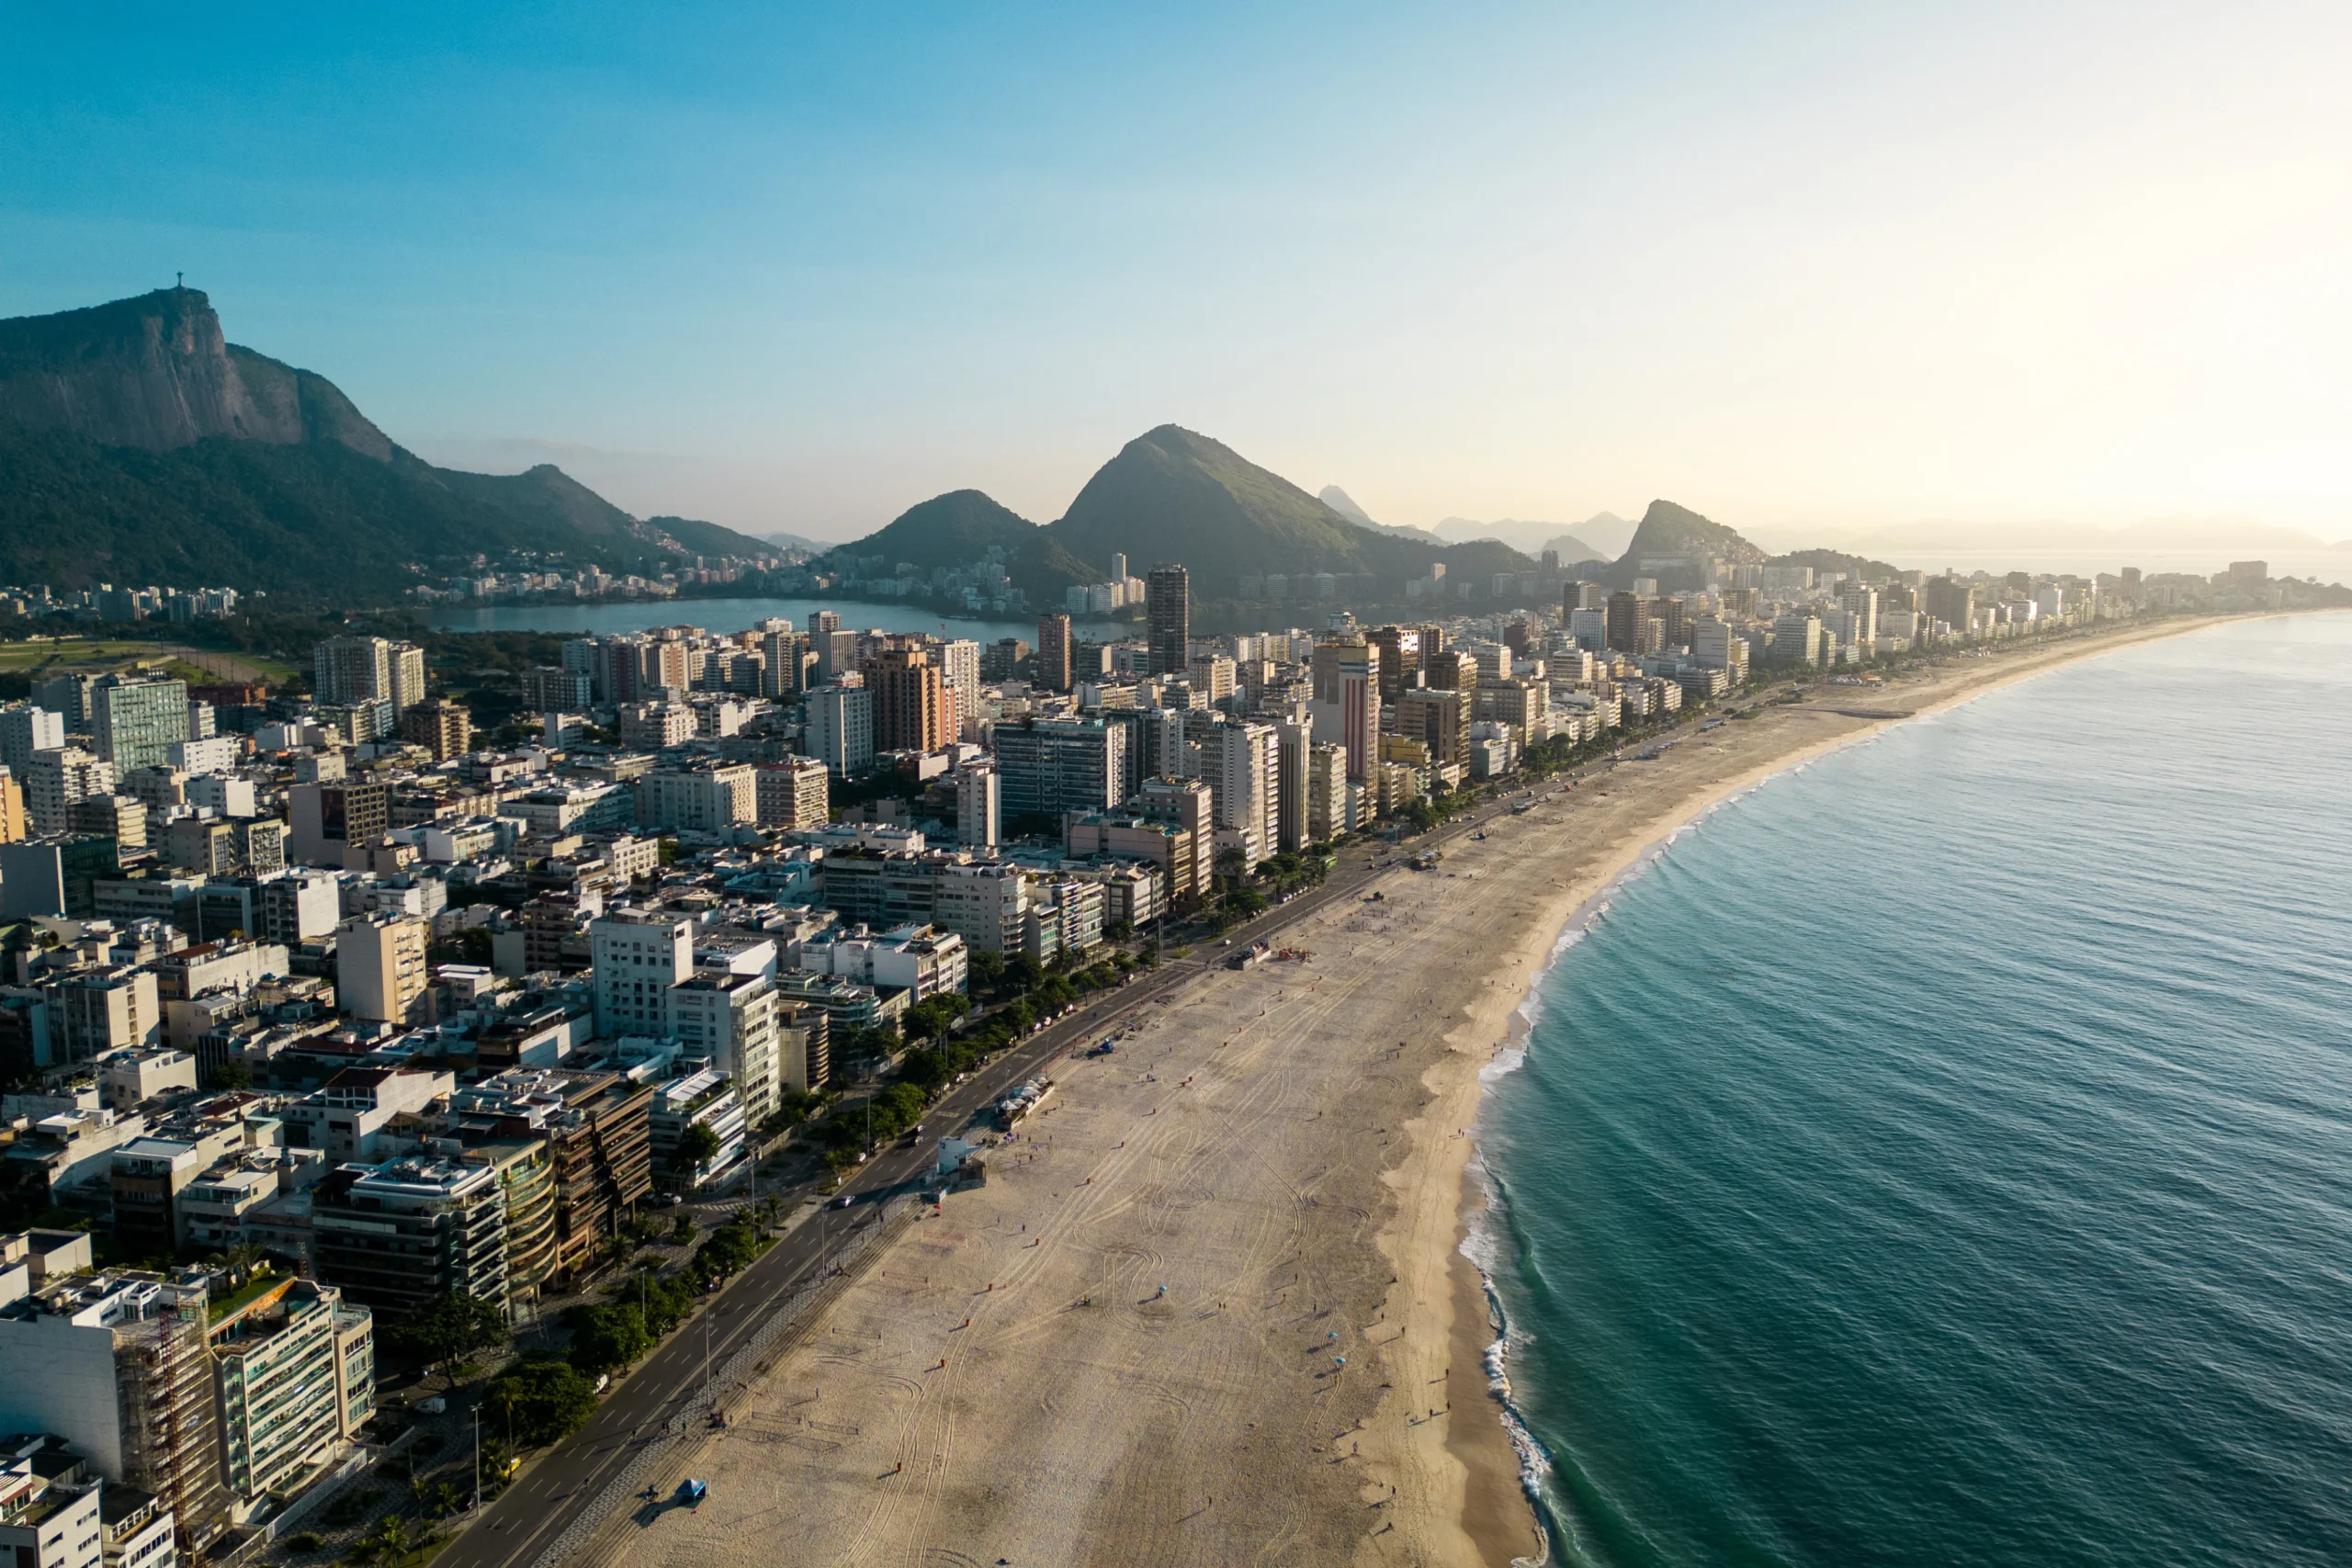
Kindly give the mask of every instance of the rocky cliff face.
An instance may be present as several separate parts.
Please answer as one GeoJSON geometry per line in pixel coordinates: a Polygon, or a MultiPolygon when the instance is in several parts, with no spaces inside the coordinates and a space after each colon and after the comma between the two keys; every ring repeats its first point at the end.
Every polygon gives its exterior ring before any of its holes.
{"type": "Polygon", "coordinates": [[[330,381],[225,342],[217,315],[201,291],[175,288],[56,315],[0,321],[0,420],[35,430],[66,432],[108,446],[168,452],[212,436],[287,445],[332,441],[384,462],[390,458],[393,446],[330,381]]]}

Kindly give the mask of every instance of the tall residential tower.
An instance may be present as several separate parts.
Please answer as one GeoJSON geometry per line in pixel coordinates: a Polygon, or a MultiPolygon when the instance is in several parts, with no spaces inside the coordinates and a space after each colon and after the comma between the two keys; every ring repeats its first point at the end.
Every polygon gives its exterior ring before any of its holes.
{"type": "Polygon", "coordinates": [[[1164,564],[1153,567],[1147,581],[1148,674],[1185,676],[1189,671],[1189,573],[1181,564],[1164,564]]]}

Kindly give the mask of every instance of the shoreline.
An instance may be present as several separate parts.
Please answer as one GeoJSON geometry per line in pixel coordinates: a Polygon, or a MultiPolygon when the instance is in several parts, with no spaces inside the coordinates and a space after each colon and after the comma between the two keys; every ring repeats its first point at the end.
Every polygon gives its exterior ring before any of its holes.
{"type": "MultiPolygon", "coordinates": [[[[1869,741],[1895,726],[1933,716],[2059,668],[2150,642],[2194,633],[2254,615],[2158,622],[2109,636],[1980,661],[1985,668],[1915,684],[1940,690],[1921,705],[1862,720],[1860,728],[1790,750],[1657,814],[1647,832],[1635,835],[1573,886],[1583,894],[1558,917],[1544,963],[1527,972],[1509,1028],[1496,1042],[1489,1066],[1439,1096],[1467,1108],[1468,1148],[1462,1161],[1451,1258],[1460,1280],[1445,1329],[1458,1363],[1474,1343],[1493,1420],[1465,1424],[1449,1446],[1450,1457],[1462,1467],[1464,1506],[1457,1524],[1482,1548],[1476,1561],[1495,1568],[1555,1562],[1554,1529],[1539,1499],[1540,1472],[1552,1461],[1510,1400],[1508,1347],[1491,1271],[1502,1242],[1492,1235],[1495,1192],[1485,1172],[1479,1130],[1490,1087],[1517,1069],[1501,1059],[1515,1047],[1523,1052],[1541,981],[1609,906],[1613,895],[1668,851],[1678,837],[1728,803],[1822,757],[1869,741]],[[1508,1461],[1525,1528],[1541,1541],[1534,1554],[1498,1552],[1517,1529],[1473,1514],[1493,1505],[1496,1465],[1508,1461]],[[1484,1264],[1469,1256],[1482,1239],[1491,1256],[1484,1264]]],[[[1856,693],[1863,701],[1881,701],[1903,688],[1888,685],[1856,693]]],[[[1449,1379],[1449,1393],[1466,1393],[1465,1379],[1449,1379]]],[[[1850,709],[1838,712],[1838,716],[1862,718],[1850,709]]],[[[1605,768],[1587,779],[1610,777],[1605,768]]]]}
{"type": "Polygon", "coordinates": [[[702,1452],[711,1499],[693,1514],[630,1528],[629,1561],[681,1568],[747,1568],[773,1560],[773,1529],[787,1519],[811,1560],[853,1563],[946,1561],[1082,1563],[1347,1562],[1496,1568],[1548,1552],[1524,1479],[1540,1456],[1490,1381],[1490,1284],[1463,1244],[1486,1198],[1475,1133],[1487,1080],[1509,1074],[1535,984],[1623,877],[1720,802],[1880,728],[2083,658],[2219,623],[2183,619],[1939,671],[1873,691],[1837,689],[1706,731],[1685,730],[1655,760],[1588,766],[1580,783],[1482,818],[1486,839],[1450,838],[1435,870],[1388,869],[1282,928],[1283,958],[1237,972],[1211,964],[1134,1010],[1114,1055],[1055,1059],[1052,1095],[990,1158],[986,1180],[917,1221],[736,1406],[702,1452]]]}

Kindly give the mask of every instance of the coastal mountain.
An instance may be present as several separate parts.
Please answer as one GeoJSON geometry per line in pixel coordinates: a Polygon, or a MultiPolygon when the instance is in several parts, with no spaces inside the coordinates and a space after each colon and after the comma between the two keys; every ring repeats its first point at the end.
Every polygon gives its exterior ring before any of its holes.
{"type": "Polygon", "coordinates": [[[1288,572],[1363,570],[1372,557],[1414,547],[1355,527],[1324,502],[1210,438],[1169,423],[1133,440],[1090,479],[1051,531],[1072,554],[1088,562],[1105,562],[1114,552],[1136,558],[1236,563],[1234,570],[1288,572]]]}
{"type": "Polygon", "coordinates": [[[1628,587],[1635,578],[1656,578],[1667,591],[1704,585],[1706,560],[1713,557],[1734,564],[1760,564],[1770,558],[1770,553],[1730,528],[1676,503],[1660,499],[1651,502],[1623,555],[1610,570],[1606,581],[1618,587],[1628,587]]]}
{"type": "Polygon", "coordinates": [[[871,536],[833,549],[820,564],[862,576],[910,567],[918,575],[968,563],[994,546],[1004,549],[1012,582],[1040,604],[1056,603],[1067,586],[1102,581],[1115,554],[1127,557],[1129,571],[1139,576],[1157,561],[1178,561],[1193,569],[1195,595],[1207,601],[1236,597],[1247,576],[1321,574],[1371,581],[1356,592],[1401,594],[1406,580],[1427,577],[1438,562],[1461,581],[1532,570],[1533,559],[1495,540],[1442,545],[1409,530],[1369,527],[1212,438],[1168,423],[1130,441],[1090,479],[1061,518],[1039,528],[976,491],[956,491],[922,503],[871,536]]]}
{"type": "Polygon", "coordinates": [[[162,453],[210,438],[238,439],[284,446],[333,441],[381,462],[390,459],[393,445],[331,382],[226,342],[217,316],[201,291],[175,289],[47,316],[0,321],[0,421],[30,430],[74,434],[102,445],[162,453]]]}
{"type": "Polygon", "coordinates": [[[1442,547],[1448,542],[1428,530],[1404,525],[1383,524],[1374,520],[1341,487],[1331,485],[1324,488],[1317,497],[1346,521],[1367,530],[1442,547]]]}
{"type": "Polygon", "coordinates": [[[902,563],[913,567],[919,575],[978,560],[993,549],[1000,552],[1011,581],[1042,604],[1057,604],[1068,587],[1101,581],[1105,570],[1078,559],[1046,530],[976,489],[948,492],[915,505],[878,531],[852,543],[831,547],[819,565],[864,577],[894,574],[902,563]]]}
{"type": "Polygon", "coordinates": [[[1001,504],[978,490],[967,489],[945,493],[913,506],[876,532],[841,549],[863,556],[883,556],[893,561],[966,561],[978,558],[991,548],[1000,548],[1010,558],[1035,536],[1038,525],[1001,504]]]}
{"type": "Polygon", "coordinates": [[[1544,542],[1541,549],[1556,552],[1557,558],[1565,567],[1589,561],[1606,561],[1612,558],[1604,550],[1576,535],[1564,533],[1555,536],[1544,542]]]}
{"type": "Polygon", "coordinates": [[[786,531],[772,530],[754,536],[786,552],[814,556],[822,555],[834,547],[833,542],[816,540],[804,536],[786,531]]]}
{"type": "Polygon", "coordinates": [[[658,544],[665,539],[676,554],[685,556],[749,558],[777,553],[774,545],[763,536],[751,536],[715,523],[673,515],[656,515],[644,518],[636,526],[640,535],[658,544]]]}
{"type": "Polygon", "coordinates": [[[1778,567],[1805,567],[1813,569],[1817,574],[1836,572],[1867,581],[1890,579],[1899,575],[1900,569],[1891,563],[1848,552],[1826,548],[1815,548],[1796,551],[1773,557],[1770,563],[1778,567]]]}
{"type": "Polygon", "coordinates": [[[1320,491],[1317,498],[1346,520],[1363,527],[1374,528],[1381,526],[1339,485],[1328,485],[1320,491]]]}
{"type": "Polygon", "coordinates": [[[681,557],[770,554],[764,543],[709,524],[677,517],[639,521],[548,464],[510,476],[437,468],[396,445],[326,378],[229,343],[205,294],[181,288],[54,315],[0,321],[0,580],[70,591],[100,581],[187,586],[219,584],[354,603],[395,600],[421,580],[481,555],[524,549],[618,570],[647,570],[681,557]]]}
{"type": "MultiPolygon", "coordinates": [[[[995,549],[1014,583],[1042,607],[1058,603],[1066,587],[1102,581],[1114,555],[1124,555],[1136,576],[1162,560],[1191,567],[1195,597],[1213,602],[1244,596],[1243,581],[1278,572],[1293,578],[1325,573],[1349,581],[1341,594],[1366,604],[1404,599],[1407,583],[1442,563],[1448,581],[1482,593],[1495,578],[1531,571],[1536,559],[1497,538],[1477,538],[1444,545],[1375,524],[1337,486],[1317,497],[1205,435],[1167,423],[1129,442],[1091,477],[1060,519],[1041,527],[974,489],[953,491],[921,503],[870,536],[830,550],[818,566],[854,580],[915,575],[971,564],[995,549]]],[[[1615,558],[1605,558],[1581,538],[1552,533],[1564,569],[1621,588],[1647,576],[1676,588],[1698,585],[1712,557],[1737,563],[1762,562],[1768,553],[1729,527],[1662,498],[1652,502],[1615,558]]],[[[1594,523],[1622,523],[1605,513],[1594,523]]]]}
{"type": "Polygon", "coordinates": [[[1194,567],[1196,592],[1214,599],[1230,594],[1227,573],[1350,573],[1400,583],[1442,560],[1450,571],[1484,574],[1527,570],[1532,560],[1493,542],[1448,547],[1359,525],[1320,499],[1207,436],[1167,423],[1130,442],[1095,474],[1048,533],[1078,558],[1093,564],[1124,551],[1136,571],[1149,560],[1180,560],[1194,567]]]}

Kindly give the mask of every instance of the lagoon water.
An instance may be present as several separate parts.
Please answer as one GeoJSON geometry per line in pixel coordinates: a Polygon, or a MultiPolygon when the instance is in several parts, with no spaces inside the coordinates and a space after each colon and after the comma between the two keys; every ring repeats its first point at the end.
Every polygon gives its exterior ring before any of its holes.
{"type": "MultiPolygon", "coordinates": [[[[582,604],[556,603],[464,607],[445,606],[435,609],[430,623],[438,630],[467,632],[531,630],[584,635],[606,635],[643,631],[664,626],[693,625],[721,635],[744,630],[769,617],[785,618],[804,630],[812,611],[830,610],[839,615],[844,629],[927,633],[989,643],[1011,636],[1034,643],[1037,635],[1035,618],[1002,620],[944,616],[927,605],[806,598],[746,597],[623,601],[582,604]]],[[[1082,622],[1075,628],[1080,635],[1114,638],[1126,631],[1115,623],[1082,622]]]]}
{"type": "Polygon", "coordinates": [[[1716,810],[1623,885],[1539,984],[1524,1063],[1495,1082],[1480,1131],[1495,1205],[1475,1247],[1507,1315],[1506,1366],[1559,1558],[1584,1564],[2340,1564],[2352,1562],[2352,615],[2239,622],[2064,668],[1812,762],[1716,810]]]}

